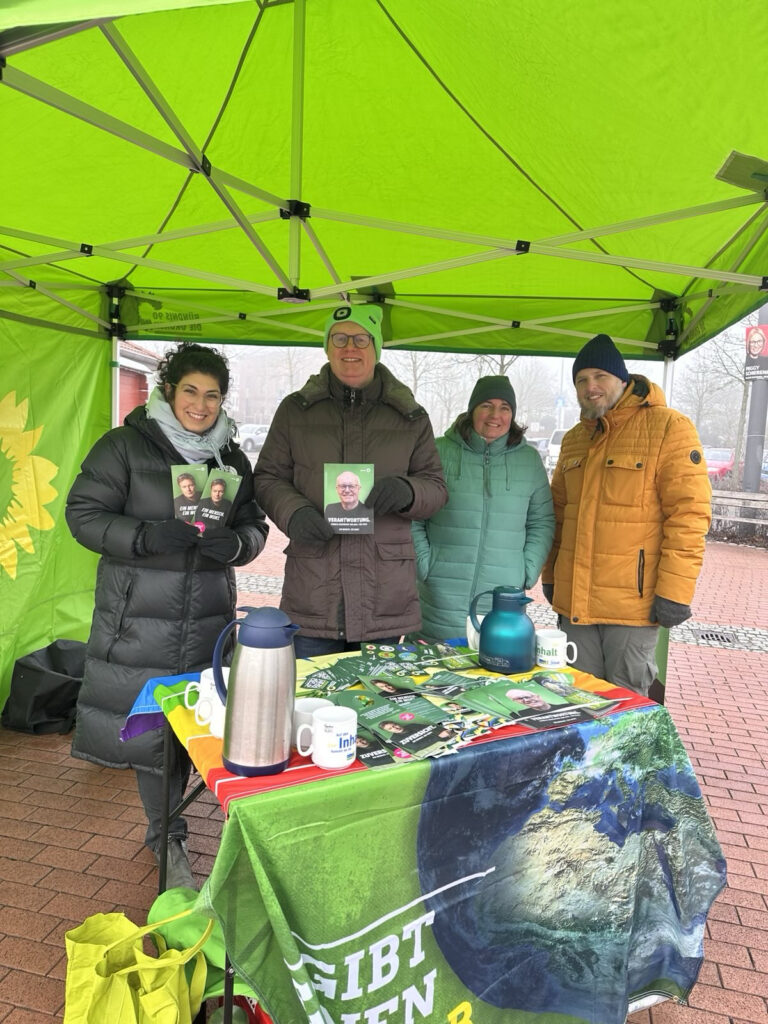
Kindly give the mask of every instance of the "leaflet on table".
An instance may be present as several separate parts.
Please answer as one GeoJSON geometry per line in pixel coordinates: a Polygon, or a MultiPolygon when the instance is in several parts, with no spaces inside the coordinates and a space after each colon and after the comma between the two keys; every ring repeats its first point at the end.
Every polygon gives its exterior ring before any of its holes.
{"type": "Polygon", "coordinates": [[[208,525],[224,526],[228,519],[242,479],[239,474],[218,468],[209,471],[207,464],[186,464],[170,466],[174,500],[174,516],[196,526],[201,533],[208,525]]]}
{"type": "Polygon", "coordinates": [[[333,691],[346,689],[357,683],[362,666],[360,657],[342,658],[333,665],[316,671],[307,675],[301,684],[303,689],[312,690],[333,691]]]}
{"type": "Polygon", "coordinates": [[[346,658],[327,669],[321,669],[305,680],[304,687],[323,690],[330,700],[357,709],[361,725],[366,725],[380,741],[392,748],[418,758],[439,756],[467,743],[476,737],[513,723],[534,730],[548,729],[590,720],[611,710],[621,702],[577,689],[569,673],[549,670],[509,677],[495,676],[485,677],[434,669],[427,678],[401,675],[394,661],[387,663],[390,671],[367,674],[359,670],[367,658],[346,658]]]}
{"type": "Polygon", "coordinates": [[[358,464],[324,463],[324,516],[335,533],[342,534],[369,534],[374,532],[374,517],[373,510],[364,504],[374,482],[374,464],[358,464]]]}
{"type": "Polygon", "coordinates": [[[358,724],[370,732],[382,743],[389,747],[398,757],[402,751],[417,759],[433,756],[458,744],[454,732],[442,724],[430,722],[380,696],[361,690],[347,690],[333,693],[328,697],[337,705],[354,708],[358,716],[358,724]]]}
{"type": "Polygon", "coordinates": [[[427,680],[412,680],[411,687],[415,692],[437,694],[450,697],[475,712],[483,712],[491,717],[493,729],[508,724],[519,724],[532,729],[549,728],[588,720],[602,715],[615,708],[619,702],[580,690],[574,686],[571,676],[566,673],[547,670],[522,676],[482,678],[442,671],[432,673],[427,680]]]}
{"type": "Polygon", "coordinates": [[[410,757],[398,758],[388,746],[380,741],[375,735],[358,722],[357,741],[357,749],[356,753],[357,759],[367,767],[373,768],[384,767],[410,759],[410,757]]]}
{"type": "Polygon", "coordinates": [[[371,661],[370,671],[386,671],[391,673],[408,675],[419,674],[416,669],[427,670],[442,666],[451,669],[470,669],[478,666],[478,656],[467,647],[456,647],[438,642],[410,641],[395,645],[379,644],[375,642],[365,642],[361,644],[361,655],[371,661]]]}
{"type": "Polygon", "coordinates": [[[411,711],[421,719],[445,726],[453,733],[457,740],[457,745],[464,745],[479,735],[484,735],[503,724],[507,724],[509,720],[474,711],[458,700],[454,700],[447,691],[450,687],[438,694],[421,690],[421,682],[411,677],[377,675],[373,677],[361,676],[360,680],[365,689],[385,697],[402,710],[411,711]]]}
{"type": "Polygon", "coordinates": [[[424,675],[443,664],[453,668],[471,668],[477,665],[476,655],[468,649],[456,648],[440,644],[399,645],[395,646],[366,643],[361,645],[363,653],[359,656],[341,658],[332,666],[312,672],[302,681],[302,688],[312,690],[325,690],[334,691],[352,686],[363,676],[400,677],[409,682],[413,675],[424,675]]]}
{"type": "MultiPolygon", "coordinates": [[[[362,675],[359,679],[365,690],[384,698],[401,709],[409,711],[426,721],[436,724],[443,724],[446,720],[453,717],[453,708],[445,710],[418,693],[408,684],[411,680],[400,677],[372,676],[362,675]]],[[[457,706],[459,711],[468,710],[457,706]]]]}

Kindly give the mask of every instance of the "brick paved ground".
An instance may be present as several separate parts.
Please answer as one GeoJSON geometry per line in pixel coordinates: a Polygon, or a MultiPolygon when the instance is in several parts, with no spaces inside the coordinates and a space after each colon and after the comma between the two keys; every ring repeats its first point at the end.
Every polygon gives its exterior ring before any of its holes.
{"type": "MultiPolygon", "coordinates": [[[[667,703],[694,764],[729,864],[729,884],[709,914],[703,969],[686,1008],[668,1002],[630,1016],[630,1024],[768,1024],[768,700],[764,686],[768,671],[768,551],[710,542],[694,606],[694,621],[672,634],[667,703]],[[737,637],[742,649],[698,643],[694,631],[697,626],[752,627],[737,637]]],[[[90,765],[69,757],[69,736],[32,737],[0,729],[0,764],[6,785],[0,798],[0,1018],[1,1024],[47,1024],[62,1019],[65,964],[63,934],[90,913],[123,910],[135,921],[143,922],[156,891],[157,876],[152,857],[142,845],[144,825],[132,774],[90,765]]],[[[239,574],[239,604],[277,604],[285,539],[273,529],[266,552],[239,574]]],[[[201,881],[211,867],[221,825],[221,814],[209,794],[189,809],[191,865],[201,881]]],[[[540,622],[548,611],[537,605],[535,617],[540,622]]]]}

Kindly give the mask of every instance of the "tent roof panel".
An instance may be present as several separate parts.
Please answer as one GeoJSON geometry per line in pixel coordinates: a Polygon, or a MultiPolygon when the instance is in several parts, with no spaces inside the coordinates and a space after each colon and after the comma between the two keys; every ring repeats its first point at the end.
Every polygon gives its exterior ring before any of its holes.
{"type": "MultiPolygon", "coordinates": [[[[589,331],[613,333],[628,354],[682,354],[760,304],[768,260],[762,173],[768,166],[763,121],[753,109],[762,84],[757,68],[743,58],[745,41],[768,31],[768,9],[761,0],[745,0],[724,19],[714,0],[634,0],[606,14],[602,2],[440,0],[438,18],[433,0],[298,0],[278,3],[87,0],[34,0],[0,15],[0,48],[8,54],[0,88],[0,112],[15,146],[0,170],[1,194],[11,195],[0,259],[0,285],[33,275],[63,281],[128,279],[130,288],[185,297],[188,309],[163,318],[164,331],[192,333],[192,324],[220,340],[306,343],[342,284],[360,296],[405,302],[387,314],[398,346],[574,352],[589,331]],[[278,301],[278,288],[308,290],[314,312],[278,301]],[[591,238],[588,230],[649,217],[644,225],[591,238]],[[310,204],[308,220],[279,216],[290,199],[310,204]],[[737,160],[721,179],[715,176],[733,149],[759,158],[748,165],[737,160]],[[196,308],[214,292],[222,308],[206,315],[196,308]],[[692,218],[672,212],[703,204],[718,205],[692,218]],[[753,188],[758,204],[722,207],[745,194],[753,188]],[[713,66],[738,66],[739,75],[713,74],[713,66]],[[454,310],[476,317],[464,332],[454,310]],[[73,31],[47,34],[46,25],[68,24],[73,31]],[[87,23],[88,19],[116,17],[113,27],[87,23]],[[89,106],[57,99],[56,88],[89,106]],[[95,246],[90,258],[78,252],[81,241],[95,246]],[[445,313],[412,308],[436,303],[445,313]],[[35,261],[18,266],[18,251],[35,261]],[[482,328],[482,316],[503,325],[482,328]]],[[[141,338],[157,326],[152,316],[132,315],[128,297],[121,318],[141,338]]],[[[66,306],[50,303],[52,323],[66,306]]],[[[7,288],[20,306],[26,293],[7,288]]]]}

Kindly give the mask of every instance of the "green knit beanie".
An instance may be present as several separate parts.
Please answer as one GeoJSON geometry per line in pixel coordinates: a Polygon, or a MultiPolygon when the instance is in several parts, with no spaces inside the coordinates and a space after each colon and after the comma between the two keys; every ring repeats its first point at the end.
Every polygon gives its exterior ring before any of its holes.
{"type": "Polygon", "coordinates": [[[324,341],[324,350],[328,350],[330,332],[335,324],[345,321],[351,321],[357,324],[372,336],[375,349],[376,360],[380,360],[382,345],[382,337],[381,324],[383,312],[381,305],[371,304],[347,305],[338,307],[332,311],[325,324],[324,341]]]}
{"type": "Polygon", "coordinates": [[[514,420],[516,413],[516,398],[514,390],[508,378],[504,375],[493,375],[479,378],[474,387],[468,405],[468,411],[470,415],[476,407],[486,401],[494,399],[505,401],[510,407],[512,411],[512,419],[514,420]]]}

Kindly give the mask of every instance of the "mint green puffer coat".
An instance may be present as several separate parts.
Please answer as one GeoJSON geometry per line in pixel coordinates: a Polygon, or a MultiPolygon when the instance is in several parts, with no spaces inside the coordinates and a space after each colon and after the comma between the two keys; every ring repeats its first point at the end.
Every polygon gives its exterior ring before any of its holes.
{"type": "MultiPolygon", "coordinates": [[[[554,537],[554,513],[548,478],[538,452],[523,440],[517,446],[507,448],[507,435],[488,443],[472,430],[470,443],[465,441],[453,426],[436,441],[450,498],[445,506],[428,520],[412,522],[422,615],[422,632],[442,639],[466,635],[466,616],[474,595],[503,584],[529,589],[537,580],[554,537]]],[[[483,613],[490,608],[489,597],[480,601],[478,610],[483,613]]]]}

